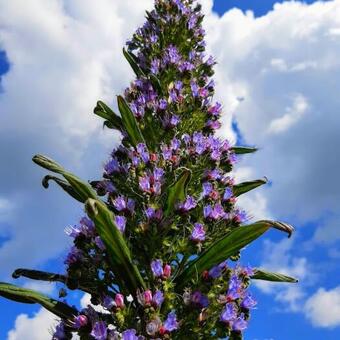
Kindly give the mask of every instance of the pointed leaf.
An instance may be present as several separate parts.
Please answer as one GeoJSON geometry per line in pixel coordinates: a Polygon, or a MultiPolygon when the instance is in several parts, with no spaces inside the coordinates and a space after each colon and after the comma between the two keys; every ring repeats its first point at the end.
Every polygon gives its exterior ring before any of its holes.
{"type": "Polygon", "coordinates": [[[11,284],[5,283],[0,282],[0,296],[15,301],[23,303],[32,304],[38,303],[39,304],[54,314],[61,318],[66,319],[70,319],[77,315],[78,311],[64,303],[58,301],[50,298],[42,294],[29,289],[25,289],[11,284]]]}
{"type": "Polygon", "coordinates": [[[174,211],[176,202],[179,201],[183,201],[186,197],[186,190],[191,178],[191,172],[188,168],[184,168],[184,170],[174,183],[168,188],[167,194],[167,198],[166,207],[164,215],[168,216],[174,211]]]}
{"type": "Polygon", "coordinates": [[[145,76],[144,72],[143,71],[140,67],[137,62],[137,58],[131,53],[125,50],[125,48],[123,48],[123,53],[125,57],[129,63],[131,67],[135,73],[137,77],[145,76]]]}
{"type": "Polygon", "coordinates": [[[66,276],[58,274],[46,272],[35,270],[31,270],[19,268],[20,269],[16,269],[12,274],[12,277],[16,279],[20,277],[25,277],[30,279],[37,280],[53,282],[60,282],[65,283],[66,281],[66,276]]]}
{"type": "Polygon", "coordinates": [[[255,147],[252,147],[236,146],[235,146],[231,148],[235,153],[236,154],[242,154],[253,153],[257,151],[259,149],[255,147]]]}
{"type": "Polygon", "coordinates": [[[124,126],[124,128],[128,135],[133,146],[135,146],[140,143],[144,143],[145,145],[145,141],[143,136],[141,132],[135,117],[129,106],[125,100],[122,96],[118,96],[118,106],[122,117],[122,121],[124,126]]]}
{"type": "MultiPolygon", "coordinates": [[[[65,170],[57,163],[51,159],[47,157],[41,155],[37,155],[33,157],[33,162],[48,170],[61,174],[64,177],[76,194],[77,198],[75,199],[84,202],[89,198],[97,199],[96,193],[89,184],[85,183],[79,178],[71,173],[65,170]]],[[[70,194],[71,194],[66,188],[62,188],[70,194]]],[[[46,185],[46,181],[43,181],[43,185],[46,185]]],[[[61,185],[61,181],[57,184],[61,185]]],[[[72,192],[72,196],[74,197],[72,192]]]]}
{"type": "Polygon", "coordinates": [[[113,112],[113,110],[103,102],[102,101],[98,101],[94,111],[95,114],[105,119],[106,121],[104,125],[110,128],[115,129],[121,131],[123,130],[123,126],[122,119],[117,114],[113,112]]]}
{"type": "Polygon", "coordinates": [[[292,277],[288,276],[278,273],[269,272],[261,269],[256,269],[254,275],[250,277],[253,279],[275,282],[298,283],[298,280],[292,277]]]}
{"type": "Polygon", "coordinates": [[[274,221],[259,221],[250,225],[238,227],[230,232],[225,236],[213,244],[191,263],[188,266],[179,276],[174,279],[177,285],[177,289],[183,288],[186,283],[195,277],[196,273],[201,274],[204,270],[208,270],[215,265],[221,263],[259,237],[272,227],[281,229],[283,225],[286,226],[284,231],[288,232],[292,227],[283,223],[274,221]]]}
{"type": "Polygon", "coordinates": [[[73,189],[71,185],[70,185],[65,181],[57,177],[49,175],[48,175],[43,178],[42,183],[43,187],[47,189],[49,186],[49,181],[51,180],[55,181],[58,185],[72,197],[81,202],[84,203],[84,201],[80,195],[73,189]]]}
{"type": "Polygon", "coordinates": [[[233,186],[233,192],[236,197],[237,197],[245,193],[254,189],[267,183],[268,181],[266,177],[265,177],[262,179],[251,181],[244,182],[233,186]]]}
{"type": "Polygon", "coordinates": [[[107,208],[105,204],[99,200],[89,199],[85,205],[88,216],[92,219],[96,226],[96,230],[104,243],[112,266],[113,273],[123,281],[129,292],[133,295],[135,295],[138,289],[145,289],[145,284],[137,267],[133,263],[131,253],[121,233],[114,223],[114,217],[111,211],[107,208]]]}

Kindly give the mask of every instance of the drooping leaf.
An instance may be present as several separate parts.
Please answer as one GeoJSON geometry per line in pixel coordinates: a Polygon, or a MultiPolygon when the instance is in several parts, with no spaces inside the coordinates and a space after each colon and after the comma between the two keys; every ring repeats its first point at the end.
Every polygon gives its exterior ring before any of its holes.
{"type": "Polygon", "coordinates": [[[121,131],[123,130],[123,125],[121,117],[120,117],[108,106],[103,102],[102,101],[98,101],[94,111],[95,114],[105,119],[104,125],[112,129],[115,129],[121,131]]]}
{"type": "Polygon", "coordinates": [[[108,209],[104,203],[98,200],[89,199],[85,205],[88,216],[92,219],[96,226],[96,230],[104,243],[109,257],[109,260],[112,266],[112,270],[115,275],[120,278],[127,288],[130,294],[135,295],[138,289],[145,289],[145,284],[141,275],[136,265],[133,265],[131,253],[121,233],[114,223],[114,217],[112,212],[108,209]]]}
{"type": "Polygon", "coordinates": [[[176,289],[181,289],[193,278],[201,274],[204,270],[208,270],[215,265],[221,263],[253,241],[258,238],[272,227],[291,233],[293,229],[290,225],[285,224],[281,222],[263,220],[250,225],[238,227],[213,244],[199,256],[187,266],[181,274],[175,278],[176,285],[176,289]]]}
{"type": "Polygon", "coordinates": [[[292,277],[288,276],[278,273],[269,272],[261,269],[255,269],[254,275],[250,277],[253,279],[276,282],[297,283],[299,281],[298,280],[292,277]]]}
{"type": "Polygon", "coordinates": [[[70,319],[77,315],[78,311],[72,307],[71,307],[66,304],[50,298],[42,294],[29,289],[25,289],[11,284],[5,283],[0,282],[0,296],[14,301],[23,303],[32,304],[38,303],[39,304],[54,314],[61,318],[66,319],[70,319]]]}
{"type": "Polygon", "coordinates": [[[145,74],[141,68],[139,66],[137,62],[137,58],[131,53],[125,50],[125,48],[123,48],[123,53],[126,59],[129,63],[131,67],[135,73],[137,77],[145,76],[145,74]]]}
{"type": "Polygon", "coordinates": [[[122,96],[117,96],[118,102],[118,106],[122,117],[122,121],[124,126],[124,128],[128,135],[133,146],[135,146],[140,143],[144,143],[145,145],[145,141],[143,136],[141,132],[135,117],[129,106],[125,100],[122,96]]]}
{"type": "Polygon", "coordinates": [[[56,183],[65,191],[72,197],[81,202],[84,203],[84,201],[80,195],[74,190],[72,186],[65,181],[57,177],[49,175],[48,175],[43,178],[42,183],[43,187],[47,189],[49,186],[49,181],[52,180],[56,183]]]}
{"type": "Polygon", "coordinates": [[[242,154],[253,153],[257,151],[259,149],[255,147],[236,146],[235,146],[231,148],[235,153],[236,154],[242,154]]]}
{"type": "MultiPolygon", "coordinates": [[[[82,202],[84,202],[89,198],[97,199],[97,197],[95,192],[90,185],[84,182],[79,178],[71,173],[65,170],[57,163],[51,159],[45,156],[41,155],[37,155],[33,157],[33,162],[44,168],[53,172],[61,174],[66,180],[76,194],[77,198],[76,199],[82,202]]],[[[62,188],[66,191],[71,194],[69,191],[62,188]]],[[[57,184],[61,185],[61,181],[57,184]]],[[[46,184],[43,180],[43,185],[46,184]]],[[[72,196],[74,197],[72,192],[72,196]]]]}
{"type": "Polygon", "coordinates": [[[267,183],[268,181],[266,177],[262,178],[264,179],[259,179],[257,180],[244,182],[233,186],[233,192],[236,197],[240,196],[241,195],[254,189],[267,183]]]}
{"type": "Polygon", "coordinates": [[[176,202],[179,201],[183,201],[186,197],[186,190],[191,178],[191,172],[189,169],[185,168],[181,174],[172,185],[168,188],[167,193],[167,198],[165,211],[164,216],[168,216],[173,212],[174,212],[176,202]]]}
{"type": "Polygon", "coordinates": [[[32,270],[20,268],[18,269],[17,269],[12,273],[12,277],[16,279],[20,277],[25,277],[30,279],[37,280],[53,282],[60,282],[65,283],[66,281],[66,276],[58,274],[46,272],[36,270],[32,270]]]}

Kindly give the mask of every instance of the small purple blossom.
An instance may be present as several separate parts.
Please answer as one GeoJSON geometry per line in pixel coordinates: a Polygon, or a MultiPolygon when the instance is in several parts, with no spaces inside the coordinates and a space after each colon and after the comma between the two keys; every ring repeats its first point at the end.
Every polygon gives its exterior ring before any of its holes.
{"type": "Polygon", "coordinates": [[[114,299],[110,296],[106,295],[104,298],[102,303],[103,307],[109,310],[112,309],[115,305],[114,299]]]}
{"type": "Polygon", "coordinates": [[[195,81],[191,81],[191,84],[190,84],[193,97],[198,97],[199,95],[199,88],[196,82],[195,81]]]}
{"type": "Polygon", "coordinates": [[[138,336],[136,336],[136,330],[134,329],[130,329],[125,331],[122,333],[122,340],[138,340],[138,336]]]}
{"type": "Polygon", "coordinates": [[[244,331],[247,327],[248,326],[248,322],[245,320],[244,315],[245,314],[241,314],[237,319],[233,321],[232,326],[233,331],[237,331],[240,332],[244,331]]]}
{"type": "Polygon", "coordinates": [[[166,331],[171,332],[178,329],[178,323],[176,313],[173,311],[169,313],[166,320],[165,320],[163,325],[166,331]]]}
{"type": "Polygon", "coordinates": [[[83,254],[81,250],[74,246],[70,249],[70,250],[64,262],[66,264],[70,265],[82,260],[83,256],[83,254]]]}
{"type": "Polygon", "coordinates": [[[170,127],[173,127],[177,126],[180,122],[180,117],[177,115],[172,115],[170,119],[170,127]]]}
{"type": "Polygon", "coordinates": [[[203,242],[205,239],[205,235],[206,233],[203,225],[199,223],[195,223],[191,235],[190,239],[196,242],[203,242]]]}
{"type": "Polygon", "coordinates": [[[107,327],[105,322],[103,321],[99,321],[95,323],[92,329],[91,336],[92,336],[97,340],[106,340],[107,338],[107,327]]]}
{"type": "Polygon", "coordinates": [[[145,192],[149,193],[151,189],[150,178],[148,176],[144,176],[139,178],[139,186],[142,191],[145,192]]]}
{"type": "Polygon", "coordinates": [[[114,206],[116,210],[120,212],[125,210],[127,208],[126,201],[125,197],[121,196],[118,196],[113,202],[113,206],[114,206]]]}
{"type": "Polygon", "coordinates": [[[167,100],[163,99],[162,98],[159,102],[159,107],[161,110],[165,110],[167,108],[168,104],[167,100]]]}
{"type": "Polygon", "coordinates": [[[95,241],[96,246],[101,250],[104,251],[106,249],[105,245],[100,237],[101,236],[96,236],[94,241],[95,241]]]}
{"type": "Polygon", "coordinates": [[[164,300],[164,296],[162,292],[163,291],[157,290],[153,296],[152,300],[154,305],[157,307],[160,307],[162,304],[164,300]]]}
{"type": "Polygon", "coordinates": [[[236,307],[234,303],[228,303],[222,311],[221,315],[220,316],[220,320],[223,322],[228,323],[234,320],[237,316],[237,311],[236,307]]]}
{"type": "Polygon", "coordinates": [[[187,196],[186,200],[183,203],[179,204],[179,210],[181,210],[183,212],[187,212],[193,209],[197,206],[197,203],[195,199],[191,196],[187,196]]]}
{"type": "Polygon", "coordinates": [[[163,261],[158,259],[151,262],[151,269],[155,277],[159,277],[163,276],[163,261]]]}
{"type": "Polygon", "coordinates": [[[227,187],[225,190],[224,194],[223,195],[223,201],[227,201],[231,199],[233,196],[233,191],[231,187],[227,187]]]}
{"type": "Polygon", "coordinates": [[[78,315],[74,320],[74,324],[75,328],[79,329],[80,328],[86,326],[88,322],[88,318],[84,315],[78,315]]]}
{"type": "Polygon", "coordinates": [[[124,216],[116,215],[114,221],[115,219],[115,223],[120,232],[123,233],[125,231],[126,223],[126,218],[124,216]]]}
{"type": "Polygon", "coordinates": [[[210,194],[213,190],[213,185],[209,182],[204,182],[203,185],[203,197],[206,197],[210,195],[210,194]]]}
{"type": "Polygon", "coordinates": [[[246,309],[251,309],[255,307],[257,303],[258,302],[254,299],[253,298],[248,292],[242,301],[241,306],[242,307],[246,309]]]}

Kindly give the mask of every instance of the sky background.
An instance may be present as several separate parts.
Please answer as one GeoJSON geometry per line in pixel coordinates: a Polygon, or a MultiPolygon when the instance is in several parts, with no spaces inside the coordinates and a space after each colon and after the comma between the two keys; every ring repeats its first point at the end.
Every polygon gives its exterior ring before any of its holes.
{"type": "MultiPolygon", "coordinates": [[[[294,2],[226,0],[201,0],[205,10],[208,48],[218,61],[215,78],[217,83],[216,98],[224,103],[223,127],[219,133],[234,142],[238,141],[261,148],[257,154],[242,157],[234,174],[240,181],[268,176],[271,184],[242,198],[240,204],[253,219],[271,218],[293,223],[297,230],[292,240],[284,239],[280,233],[273,231],[244,251],[243,262],[296,276],[301,280],[298,285],[254,284],[252,290],[259,302],[245,336],[245,340],[340,340],[340,285],[339,281],[340,237],[340,181],[339,177],[340,115],[339,81],[340,77],[340,0],[294,2]]],[[[89,0],[32,0],[24,2],[17,0],[0,0],[0,280],[9,280],[13,270],[19,267],[38,268],[42,270],[63,271],[63,260],[71,242],[62,231],[66,226],[75,223],[82,215],[82,208],[54,186],[47,191],[40,184],[45,172],[32,164],[31,157],[38,152],[49,155],[83,178],[94,179],[100,177],[102,165],[119,139],[119,135],[102,129],[100,120],[91,114],[97,100],[101,99],[115,107],[114,97],[122,92],[134,76],[120,52],[124,43],[143,20],[144,10],[152,8],[152,0],[102,0],[95,3],[89,0]]],[[[54,317],[37,306],[20,305],[1,299],[0,304],[0,339],[17,340],[43,340],[49,338],[48,328],[54,325],[54,317]]],[[[59,286],[19,280],[18,284],[43,291],[52,295],[57,293],[59,286]]],[[[69,302],[85,305],[88,297],[76,293],[69,302]]]]}

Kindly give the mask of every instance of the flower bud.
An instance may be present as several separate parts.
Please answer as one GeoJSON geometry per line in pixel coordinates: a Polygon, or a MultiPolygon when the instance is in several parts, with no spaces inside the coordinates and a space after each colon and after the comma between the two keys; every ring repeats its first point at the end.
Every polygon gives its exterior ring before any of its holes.
{"type": "Polygon", "coordinates": [[[152,301],[152,292],[150,290],[146,290],[143,294],[144,305],[150,305],[152,301]]]}
{"type": "Polygon", "coordinates": [[[76,317],[74,323],[75,321],[75,327],[78,329],[86,325],[87,325],[88,321],[87,317],[84,315],[80,315],[76,317]]]}
{"type": "Polygon", "coordinates": [[[124,306],[124,296],[121,294],[116,294],[115,299],[116,306],[119,308],[124,308],[125,304],[124,306]]]}
{"type": "Polygon", "coordinates": [[[165,278],[169,278],[171,275],[171,266],[168,264],[167,263],[164,267],[163,272],[163,277],[165,278]]]}

